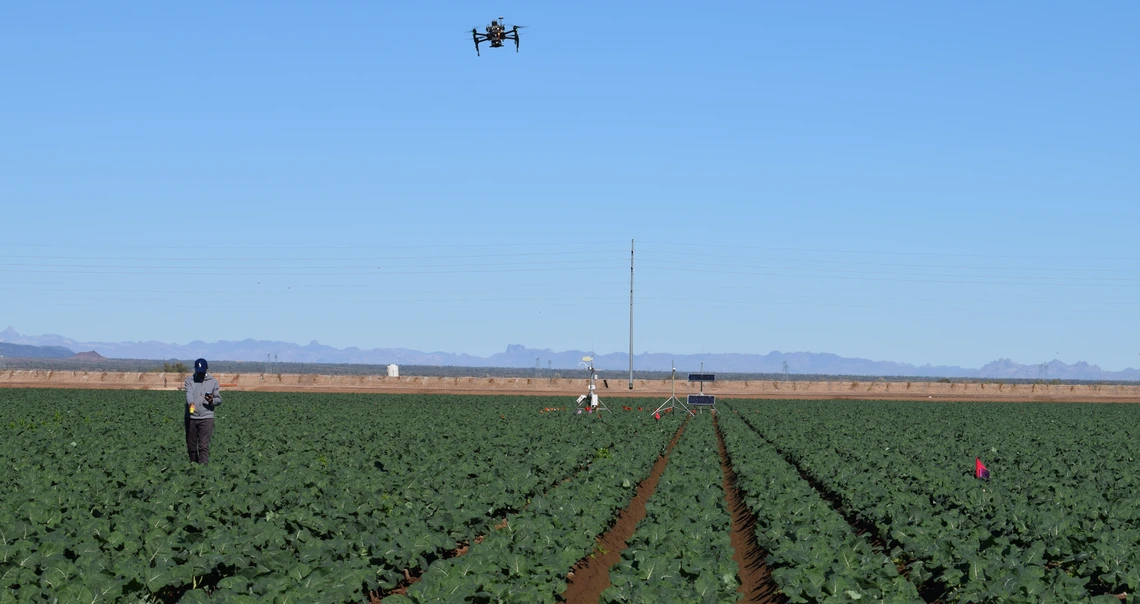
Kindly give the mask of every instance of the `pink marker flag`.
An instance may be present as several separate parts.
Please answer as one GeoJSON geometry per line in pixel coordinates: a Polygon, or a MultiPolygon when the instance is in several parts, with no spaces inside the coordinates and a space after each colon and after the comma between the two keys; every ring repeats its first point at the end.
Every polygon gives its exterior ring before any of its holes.
{"type": "Polygon", "coordinates": [[[980,458],[976,458],[975,469],[975,473],[977,478],[988,479],[990,478],[990,472],[980,460],[980,458]]]}

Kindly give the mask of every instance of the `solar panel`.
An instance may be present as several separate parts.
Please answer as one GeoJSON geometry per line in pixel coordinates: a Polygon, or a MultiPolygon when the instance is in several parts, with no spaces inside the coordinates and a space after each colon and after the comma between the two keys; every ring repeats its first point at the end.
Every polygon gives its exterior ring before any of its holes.
{"type": "Polygon", "coordinates": [[[688,381],[704,382],[706,381],[710,382],[715,381],[715,374],[709,373],[691,373],[688,377],[688,381]]]}
{"type": "Polygon", "coordinates": [[[700,405],[715,406],[715,395],[698,395],[690,394],[688,397],[688,405],[700,405]]]}

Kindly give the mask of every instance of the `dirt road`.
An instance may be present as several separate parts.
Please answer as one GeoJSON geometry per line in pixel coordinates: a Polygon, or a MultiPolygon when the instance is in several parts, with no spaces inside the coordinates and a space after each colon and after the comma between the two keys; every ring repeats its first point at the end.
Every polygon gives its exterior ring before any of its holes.
{"type": "MultiPolygon", "coordinates": [[[[726,398],[953,400],[963,401],[1140,402],[1140,385],[1069,385],[856,381],[723,381],[704,384],[704,393],[726,398]]],[[[586,392],[588,381],[584,379],[550,378],[521,378],[342,376],[303,374],[215,374],[226,391],[416,393],[494,395],[578,396],[586,392]]],[[[7,370],[0,373],[0,388],[66,388],[179,390],[187,374],[169,373],[53,371],[47,370],[7,370]]],[[[628,389],[628,379],[611,381],[599,380],[597,385],[599,398],[654,397],[669,398],[671,386],[670,380],[635,380],[633,390],[628,389]]],[[[674,384],[678,398],[699,391],[700,384],[678,381],[674,384]]]]}

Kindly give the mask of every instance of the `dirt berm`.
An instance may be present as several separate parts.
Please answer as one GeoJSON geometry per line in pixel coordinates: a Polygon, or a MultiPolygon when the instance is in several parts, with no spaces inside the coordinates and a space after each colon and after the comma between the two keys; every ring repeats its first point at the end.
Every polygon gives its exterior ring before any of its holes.
{"type": "MultiPolygon", "coordinates": [[[[1120,402],[1140,402],[1140,385],[994,384],[964,383],[857,381],[757,381],[708,382],[704,384],[704,393],[726,398],[881,399],[988,401],[1120,402]]],[[[215,374],[225,390],[242,391],[338,392],[476,394],[576,396],[586,393],[587,379],[548,378],[520,378],[341,376],[306,374],[245,374],[215,374]]],[[[0,388],[82,388],[180,390],[187,373],[54,371],[50,370],[5,370],[0,373],[0,388]]],[[[634,380],[634,388],[630,390],[626,379],[597,382],[599,398],[636,397],[669,397],[671,384],[669,380],[634,380]]],[[[680,397],[699,391],[700,384],[677,380],[676,393],[680,397]]]]}

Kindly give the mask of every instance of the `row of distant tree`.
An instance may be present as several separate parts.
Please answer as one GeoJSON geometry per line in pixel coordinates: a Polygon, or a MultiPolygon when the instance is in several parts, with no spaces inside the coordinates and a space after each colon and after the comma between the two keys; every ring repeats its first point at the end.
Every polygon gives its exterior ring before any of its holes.
{"type": "MultiPolygon", "coordinates": [[[[866,381],[1017,384],[1136,384],[1128,381],[961,378],[896,376],[874,376],[762,373],[716,373],[716,380],[745,381],[866,381]]],[[[194,360],[95,359],[3,358],[0,362],[0,369],[45,369],[67,371],[107,371],[189,373],[194,360]]],[[[357,375],[387,375],[387,365],[232,361],[210,361],[210,370],[215,373],[357,375]]],[[[400,365],[400,376],[447,377],[545,378],[565,378],[584,379],[589,376],[581,369],[552,369],[400,365]]],[[[599,378],[625,386],[629,377],[629,371],[599,370],[599,378]]],[[[667,380],[671,376],[668,371],[635,371],[632,376],[636,379],[667,380]]],[[[678,380],[685,380],[688,374],[677,372],[678,380]]]]}

